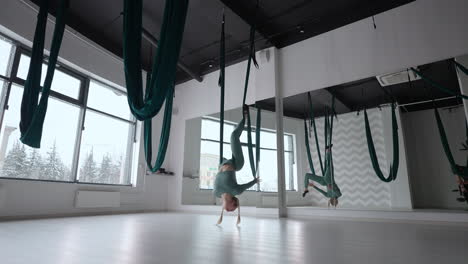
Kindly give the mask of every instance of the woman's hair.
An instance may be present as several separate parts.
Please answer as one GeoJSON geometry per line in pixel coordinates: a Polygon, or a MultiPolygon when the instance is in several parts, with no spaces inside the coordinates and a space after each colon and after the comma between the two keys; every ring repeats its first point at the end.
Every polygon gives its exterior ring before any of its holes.
{"type": "Polygon", "coordinates": [[[338,198],[336,197],[332,197],[331,199],[330,197],[328,204],[333,206],[336,208],[338,204],[338,198]]]}
{"type": "MultiPolygon", "coordinates": [[[[232,202],[234,206],[235,206],[233,210],[229,210],[232,211],[234,211],[236,208],[238,211],[237,224],[240,224],[240,208],[239,199],[236,197],[232,197],[232,202]]],[[[222,210],[222,211],[219,219],[217,223],[218,225],[222,223],[223,219],[223,215],[225,207],[223,205],[222,210]]],[[[227,208],[226,211],[228,211],[227,208]]]]}

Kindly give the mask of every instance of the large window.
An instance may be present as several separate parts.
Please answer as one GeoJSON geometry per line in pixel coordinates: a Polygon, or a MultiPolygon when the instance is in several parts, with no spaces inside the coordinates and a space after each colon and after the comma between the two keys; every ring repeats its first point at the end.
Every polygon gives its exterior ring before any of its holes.
{"type": "MultiPolygon", "coordinates": [[[[200,174],[200,189],[213,189],[215,177],[218,171],[219,161],[219,146],[220,142],[219,135],[219,120],[210,117],[202,118],[201,131],[200,166],[199,176],[200,174]]],[[[260,133],[261,137],[260,144],[260,161],[258,174],[261,179],[261,183],[248,190],[257,190],[267,192],[277,192],[277,163],[276,132],[265,129],[261,129],[260,133]]],[[[295,174],[293,140],[293,135],[286,134],[284,137],[285,143],[285,161],[287,190],[295,190],[297,185],[295,178],[295,174]]],[[[252,180],[252,175],[248,155],[246,133],[242,133],[241,140],[245,162],[244,166],[236,175],[238,183],[245,183],[252,180]]],[[[226,122],[224,129],[224,144],[223,155],[227,158],[232,156],[229,140],[231,133],[237,124],[226,122]]],[[[255,137],[253,137],[253,143],[256,147],[255,137]]]]}
{"type": "MultiPolygon", "coordinates": [[[[0,178],[8,178],[86,183],[130,185],[131,160],[134,143],[136,121],[132,117],[129,111],[126,99],[126,94],[116,88],[101,83],[83,74],[78,73],[62,65],[57,65],[51,89],[40,149],[31,148],[21,143],[19,127],[21,103],[25,81],[30,63],[30,51],[24,47],[15,45],[7,39],[0,37],[0,96],[1,101],[0,122],[1,126],[0,135],[0,178]]],[[[45,77],[47,61],[44,61],[42,73],[42,83],[45,77]]]]}

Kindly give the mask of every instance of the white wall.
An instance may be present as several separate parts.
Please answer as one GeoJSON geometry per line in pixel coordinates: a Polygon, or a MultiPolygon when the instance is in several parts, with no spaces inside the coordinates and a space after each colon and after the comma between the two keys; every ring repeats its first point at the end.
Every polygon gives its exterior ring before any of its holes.
{"type": "MultiPolygon", "coordinates": [[[[138,170],[137,187],[111,187],[76,184],[6,180],[0,180],[0,216],[67,214],[118,211],[151,210],[165,210],[167,206],[168,187],[167,187],[168,177],[152,175],[144,178],[145,166],[141,142],[139,141],[137,151],[140,155],[139,162],[134,164],[138,170]],[[93,190],[112,190],[121,192],[121,208],[81,209],[74,208],[75,192],[80,189],[93,190]]],[[[124,84],[123,64],[121,60],[112,55],[83,37],[74,34],[68,29],[65,33],[60,53],[60,61],[71,67],[102,81],[110,82],[122,88],[124,84]]],[[[17,0],[2,0],[0,11],[0,31],[19,42],[31,47],[36,21],[36,12],[29,7],[17,0]]],[[[46,47],[49,47],[53,28],[53,24],[48,22],[46,47]]],[[[160,131],[161,121],[159,117],[154,122],[154,131],[160,131]]],[[[155,132],[156,136],[160,132],[155,132]]],[[[156,140],[155,144],[160,141],[156,140]]]]}
{"type": "MultiPolygon", "coordinates": [[[[415,208],[461,209],[466,208],[466,204],[458,202],[454,199],[459,195],[450,191],[457,188],[455,177],[451,171],[449,163],[445,155],[440,138],[433,110],[430,110],[413,112],[402,114],[403,130],[407,139],[408,167],[411,182],[413,198],[415,208]]],[[[446,110],[439,110],[447,135],[452,152],[457,163],[461,165],[465,165],[467,155],[466,151],[459,151],[461,145],[466,139],[464,124],[464,114],[463,107],[459,107],[450,111],[446,110]]]]}

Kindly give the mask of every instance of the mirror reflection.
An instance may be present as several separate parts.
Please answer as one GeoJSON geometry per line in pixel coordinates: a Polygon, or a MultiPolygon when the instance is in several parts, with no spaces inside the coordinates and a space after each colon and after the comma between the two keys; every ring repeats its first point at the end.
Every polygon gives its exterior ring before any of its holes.
{"type": "Polygon", "coordinates": [[[453,59],[449,59],[394,72],[284,98],[284,130],[295,138],[292,158],[297,170],[293,180],[288,183],[288,172],[286,168],[287,206],[328,207],[374,210],[448,209],[467,209],[468,187],[467,163],[468,157],[467,145],[466,112],[463,107],[462,92],[468,90],[468,81],[464,69],[457,66],[453,59]],[[295,183],[298,187],[291,188],[295,183]]]}

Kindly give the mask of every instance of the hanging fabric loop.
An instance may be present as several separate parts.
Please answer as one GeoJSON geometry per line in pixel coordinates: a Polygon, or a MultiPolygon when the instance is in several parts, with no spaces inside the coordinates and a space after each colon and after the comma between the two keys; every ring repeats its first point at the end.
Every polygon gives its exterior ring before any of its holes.
{"type": "Polygon", "coordinates": [[[392,128],[393,150],[393,161],[390,166],[389,174],[388,178],[384,176],[379,164],[373,140],[369,122],[367,113],[366,109],[364,110],[365,130],[369,153],[373,169],[381,181],[386,182],[390,182],[396,180],[399,164],[399,150],[398,127],[396,115],[396,105],[392,104],[392,128]]]}
{"type": "Polygon", "coordinates": [[[151,78],[144,97],[143,98],[141,51],[142,13],[142,0],[124,0],[123,54],[127,93],[130,110],[137,119],[143,121],[151,118],[158,114],[170,90],[174,89],[176,69],[180,51],[184,29],[188,5],[188,0],[166,0],[164,14],[158,46],[154,56],[151,74],[151,78]]]}
{"type": "Polygon", "coordinates": [[[56,21],[53,35],[46,75],[43,87],[40,86],[43,60],[44,56],[44,45],[49,7],[49,0],[42,0],[39,5],[39,10],[33,43],[32,54],[27,77],[25,82],[21,105],[21,114],[20,129],[21,135],[20,140],[25,144],[34,148],[40,148],[44,121],[47,112],[48,100],[57,62],[65,28],[66,12],[69,6],[69,0],[61,0],[60,5],[57,11],[56,21]],[[40,100],[39,95],[42,91],[40,100]]]}
{"type": "Polygon", "coordinates": [[[144,146],[146,162],[149,169],[153,173],[158,171],[161,167],[164,161],[166,153],[170,135],[171,120],[172,116],[173,96],[173,90],[170,90],[166,97],[164,114],[160,139],[158,151],[156,160],[155,165],[151,165],[152,159],[152,120],[150,119],[144,121],[144,146]]]}
{"type": "Polygon", "coordinates": [[[434,108],[434,112],[440,137],[444,151],[449,162],[453,174],[457,175],[466,179],[468,179],[468,163],[467,166],[463,166],[457,165],[451,151],[450,147],[445,130],[438,110],[435,106],[434,108]]]}

